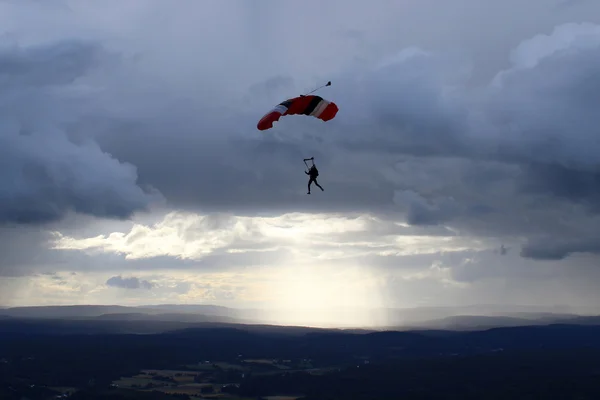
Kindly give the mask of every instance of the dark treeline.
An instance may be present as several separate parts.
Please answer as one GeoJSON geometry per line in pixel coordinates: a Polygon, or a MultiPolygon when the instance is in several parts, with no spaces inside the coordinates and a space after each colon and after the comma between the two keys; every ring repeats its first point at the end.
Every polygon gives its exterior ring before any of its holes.
{"type": "Polygon", "coordinates": [[[245,396],[256,396],[266,393],[304,393],[303,400],[354,399],[358,400],[377,399],[571,399],[600,399],[600,350],[564,351],[549,350],[535,352],[515,351],[476,356],[443,357],[414,360],[396,360],[379,365],[375,364],[364,365],[321,376],[302,373],[274,376],[255,377],[244,382],[239,393],[245,396]]]}
{"type": "Polygon", "coordinates": [[[600,354],[600,326],[555,326],[500,328],[477,332],[386,332],[363,334],[336,332],[315,332],[300,335],[270,328],[264,333],[231,328],[197,329],[150,335],[58,333],[55,326],[47,334],[41,328],[4,331],[0,336],[0,398],[11,399],[14,393],[28,393],[28,399],[47,398],[44,387],[63,386],[78,387],[81,391],[74,398],[167,398],[162,394],[109,389],[111,382],[121,377],[134,375],[143,369],[172,369],[208,360],[238,363],[243,358],[263,358],[286,359],[296,364],[308,358],[313,368],[329,368],[333,371],[318,375],[305,372],[283,372],[270,375],[227,373],[223,371],[220,376],[241,386],[231,390],[252,398],[269,395],[302,393],[306,399],[339,399],[512,398],[600,398],[600,354]]]}

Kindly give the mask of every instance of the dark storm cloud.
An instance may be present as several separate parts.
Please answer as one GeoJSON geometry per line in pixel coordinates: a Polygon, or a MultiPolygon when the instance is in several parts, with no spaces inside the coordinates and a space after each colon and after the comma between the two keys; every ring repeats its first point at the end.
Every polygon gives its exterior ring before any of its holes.
{"type": "Polygon", "coordinates": [[[136,184],[136,170],[133,165],[122,163],[103,151],[93,142],[87,141],[77,144],[69,140],[64,131],[65,124],[77,119],[82,110],[77,104],[79,100],[85,101],[85,88],[77,86],[76,82],[101,64],[102,59],[111,58],[97,44],[75,41],[61,41],[42,45],[4,48],[0,52],[0,141],[0,223],[14,223],[34,224],[58,221],[71,211],[109,218],[128,218],[133,212],[146,209],[152,198],[136,184]]]}
{"type": "Polygon", "coordinates": [[[525,245],[521,252],[522,257],[540,260],[561,260],[571,255],[578,253],[583,253],[600,254],[600,240],[596,237],[574,237],[572,238],[550,237],[536,239],[525,245]]]}
{"type": "Polygon", "coordinates": [[[3,90],[8,90],[18,88],[22,90],[28,87],[59,86],[69,84],[95,66],[100,61],[98,57],[102,55],[101,49],[97,44],[74,41],[64,41],[48,46],[39,46],[27,48],[13,47],[3,48],[0,52],[0,74],[3,90]]]}
{"type": "Polygon", "coordinates": [[[110,278],[106,281],[106,285],[119,288],[126,289],[138,289],[142,288],[148,290],[153,288],[153,284],[146,280],[142,280],[136,277],[132,277],[124,278],[121,276],[115,276],[110,278]]]}
{"type": "MultiPolygon", "coordinates": [[[[499,75],[489,88],[472,92],[460,90],[460,85],[452,87],[431,86],[440,73],[430,76],[426,67],[411,75],[410,63],[401,63],[397,68],[399,86],[391,90],[401,100],[404,93],[411,92],[419,112],[395,115],[387,110],[393,105],[402,103],[384,95],[376,109],[366,112],[365,120],[376,119],[396,128],[378,132],[378,142],[359,137],[353,146],[354,151],[367,147],[374,152],[380,150],[420,157],[440,178],[431,173],[426,177],[432,180],[398,179],[400,184],[409,187],[396,192],[396,201],[406,210],[408,222],[415,224],[431,224],[446,223],[476,233],[477,220],[486,221],[489,233],[501,233],[515,216],[522,216],[526,224],[513,225],[513,235],[529,234],[535,237],[544,234],[556,235],[575,252],[594,252],[594,246],[584,240],[573,243],[568,240],[569,235],[581,234],[577,227],[585,218],[585,210],[568,206],[585,205],[588,212],[597,213],[599,181],[600,150],[595,129],[600,122],[595,106],[600,99],[597,89],[600,53],[600,28],[587,24],[570,24],[558,28],[549,36],[539,36],[523,43],[512,54],[513,68],[499,75]],[[456,174],[443,170],[442,156],[463,159],[454,166],[466,165],[471,171],[455,170],[456,174]],[[552,224],[542,219],[558,219],[559,223],[549,230],[552,224]],[[445,185],[441,180],[450,176],[454,178],[445,185]],[[504,203],[493,197],[497,193],[504,203]]],[[[549,258],[562,257],[573,252],[556,243],[556,250],[546,249],[549,258]]],[[[436,58],[416,53],[420,63],[436,58]]],[[[597,237],[599,229],[591,229],[583,234],[597,237]]],[[[525,249],[522,255],[533,256],[539,252],[525,249]]]]}
{"type": "Polygon", "coordinates": [[[549,165],[534,164],[523,167],[523,172],[518,181],[520,184],[520,190],[526,193],[541,194],[551,195],[563,199],[577,203],[583,204],[591,211],[596,212],[600,211],[600,170],[596,171],[583,171],[571,169],[560,165],[549,165]]]}
{"type": "Polygon", "coordinates": [[[595,128],[599,121],[594,105],[599,99],[597,71],[600,70],[598,39],[598,29],[595,25],[573,24],[559,27],[549,36],[541,36],[522,43],[512,54],[513,68],[499,74],[490,86],[468,89],[460,78],[460,65],[455,67],[456,74],[449,73],[446,58],[412,51],[405,51],[399,61],[370,72],[356,84],[339,89],[344,99],[349,98],[353,109],[363,108],[362,113],[351,113],[343,119],[347,122],[338,138],[352,136],[355,149],[363,148],[424,157],[451,156],[479,160],[491,160],[514,163],[565,163],[575,168],[588,168],[598,163],[599,146],[595,138],[595,128]],[[347,135],[350,125],[358,123],[363,126],[352,135],[347,135]],[[370,97],[351,96],[356,85],[361,95],[370,97]],[[362,132],[370,126],[369,135],[362,132]]]}
{"type": "Polygon", "coordinates": [[[413,191],[396,192],[395,199],[396,202],[406,205],[406,220],[409,225],[438,225],[449,221],[460,214],[463,210],[459,210],[461,206],[451,199],[438,199],[435,203],[431,204],[423,197],[413,191]]]}
{"type": "Polygon", "coordinates": [[[65,254],[60,254],[47,249],[53,236],[49,233],[38,230],[25,227],[2,227],[0,230],[0,277],[29,275],[38,272],[51,272],[54,264],[60,261],[65,254]]]}
{"type": "Polygon", "coordinates": [[[555,6],[558,10],[562,11],[569,8],[583,5],[590,2],[588,1],[590,0],[562,0],[555,5],[555,6]]]}

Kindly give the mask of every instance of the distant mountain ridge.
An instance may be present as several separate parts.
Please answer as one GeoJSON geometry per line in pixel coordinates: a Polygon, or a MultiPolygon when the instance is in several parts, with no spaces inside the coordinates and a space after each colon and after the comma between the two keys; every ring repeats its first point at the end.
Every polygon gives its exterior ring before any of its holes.
{"type": "MultiPolygon", "coordinates": [[[[431,307],[398,309],[386,308],[369,310],[369,313],[383,322],[365,329],[378,330],[410,330],[429,329],[452,330],[477,330],[501,327],[509,327],[543,325],[562,323],[585,325],[600,323],[600,317],[594,314],[586,315],[577,314],[564,307],[497,306],[490,305],[462,307],[431,307]]],[[[264,310],[254,309],[239,309],[213,305],[194,305],[158,304],[141,306],[94,305],[41,306],[19,307],[0,309],[0,319],[15,319],[101,321],[126,322],[139,321],[162,323],[175,323],[192,325],[199,323],[281,325],[301,325],[295,324],[281,323],[264,310]]],[[[340,321],[351,320],[353,310],[340,309],[332,316],[332,325],[336,324],[336,317],[340,321]]],[[[350,326],[343,321],[338,328],[351,328],[362,329],[362,326],[350,326]]]]}

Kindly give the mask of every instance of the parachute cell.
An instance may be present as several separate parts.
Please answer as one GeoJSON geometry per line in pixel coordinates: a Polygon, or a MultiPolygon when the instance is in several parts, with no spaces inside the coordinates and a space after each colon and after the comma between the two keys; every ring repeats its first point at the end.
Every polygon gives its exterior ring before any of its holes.
{"type": "Polygon", "coordinates": [[[264,115],[258,123],[257,128],[262,131],[269,129],[273,127],[273,123],[279,120],[281,116],[292,115],[303,115],[315,117],[324,121],[328,121],[334,118],[339,110],[336,104],[315,95],[305,95],[286,100],[275,107],[268,113],[264,115]]]}

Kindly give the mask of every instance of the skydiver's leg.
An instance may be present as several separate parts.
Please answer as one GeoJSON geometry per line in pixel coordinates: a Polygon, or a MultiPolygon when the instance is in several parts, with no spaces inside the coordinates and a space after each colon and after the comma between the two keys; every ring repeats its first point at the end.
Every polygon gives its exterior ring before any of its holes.
{"type": "Polygon", "coordinates": [[[321,189],[323,191],[324,191],[323,187],[320,186],[316,179],[314,181],[315,185],[321,189]]]}
{"type": "Polygon", "coordinates": [[[314,180],[311,178],[310,180],[309,178],[308,185],[308,193],[306,194],[311,194],[311,184],[314,180]]]}

